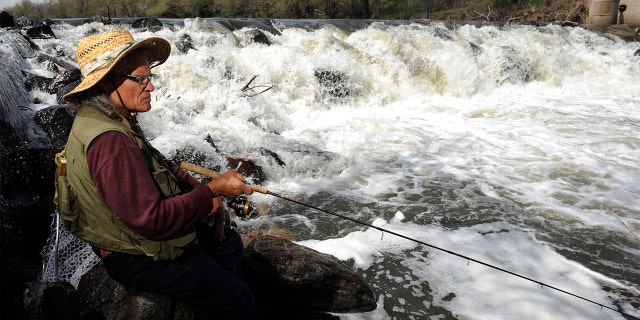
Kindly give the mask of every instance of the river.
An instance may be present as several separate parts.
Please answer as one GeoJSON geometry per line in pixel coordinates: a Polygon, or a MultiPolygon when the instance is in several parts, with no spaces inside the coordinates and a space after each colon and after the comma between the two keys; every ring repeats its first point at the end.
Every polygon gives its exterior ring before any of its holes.
{"type": "MultiPolygon", "coordinates": [[[[170,157],[187,147],[212,156],[216,152],[206,136],[225,154],[250,158],[265,169],[267,189],[417,240],[412,241],[271,196],[254,193],[250,200],[270,206],[267,217],[237,222],[242,232],[273,226],[292,230],[298,243],[335,256],[357,270],[376,292],[379,307],[371,313],[338,315],[343,319],[625,319],[621,312],[640,318],[640,144],[640,57],[634,55],[639,45],[577,27],[496,24],[484,25],[432,21],[376,22],[344,26],[307,21],[273,20],[266,33],[272,45],[252,43],[245,27],[230,31],[214,19],[188,19],[157,30],[133,29],[134,37],[160,36],[172,42],[173,52],[165,64],[155,68],[152,110],[139,118],[153,145],[170,157]],[[182,53],[176,45],[187,34],[196,48],[182,53]],[[243,92],[242,88],[254,76],[255,89],[243,92]]],[[[74,44],[86,34],[114,27],[95,23],[75,26],[63,23],[52,26],[57,39],[35,40],[40,47],[74,61],[74,44]]],[[[39,94],[45,105],[56,105],[55,96],[39,94]]],[[[56,76],[36,67],[35,72],[51,77],[56,76]]]]}

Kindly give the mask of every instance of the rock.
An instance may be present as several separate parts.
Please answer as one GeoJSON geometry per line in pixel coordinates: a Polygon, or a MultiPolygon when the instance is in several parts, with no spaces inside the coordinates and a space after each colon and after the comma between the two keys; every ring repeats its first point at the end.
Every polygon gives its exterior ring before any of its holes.
{"type": "Polygon", "coordinates": [[[114,319],[149,320],[184,320],[205,319],[205,312],[195,310],[189,306],[179,302],[173,301],[169,297],[158,294],[139,291],[127,288],[112,280],[102,266],[98,265],[85,274],[79,284],[77,290],[67,283],[52,283],[34,281],[28,283],[24,295],[25,315],[32,320],[58,319],[73,320],[114,319]]]}
{"type": "Polygon", "coordinates": [[[257,300],[268,310],[288,310],[294,313],[327,312],[361,312],[374,310],[376,306],[376,299],[372,291],[357,273],[333,256],[324,254],[284,239],[270,236],[259,236],[250,242],[245,252],[245,280],[254,291],[257,300]]]}
{"type": "Polygon", "coordinates": [[[91,21],[94,22],[100,22],[104,24],[105,25],[110,25],[112,24],[112,20],[110,16],[111,15],[103,16],[99,15],[95,15],[91,17],[91,21]]]}
{"type": "Polygon", "coordinates": [[[58,70],[58,74],[53,78],[44,77],[32,74],[26,71],[22,71],[25,81],[25,88],[29,91],[37,89],[50,94],[58,94],[60,89],[73,82],[75,88],[81,77],[80,70],[76,69],[67,70],[67,69],[58,70]]]}
{"type": "Polygon", "coordinates": [[[349,83],[346,79],[346,75],[340,72],[336,71],[320,69],[316,69],[314,72],[314,76],[318,81],[321,87],[321,93],[329,96],[331,101],[332,100],[345,98],[352,95],[352,91],[349,83]]]}
{"type": "Polygon", "coordinates": [[[81,78],[81,73],[79,69],[63,69],[58,71],[58,73],[52,81],[47,88],[49,90],[53,93],[59,94],[61,89],[71,83],[73,83],[74,87],[80,82],[81,78]]]}
{"type": "Polygon", "coordinates": [[[56,102],[60,104],[63,104],[67,102],[63,100],[64,95],[72,91],[72,90],[82,81],[78,80],[73,82],[66,85],[58,90],[56,94],[56,102]]]}
{"type": "Polygon", "coordinates": [[[164,25],[158,18],[152,17],[136,17],[138,18],[126,19],[121,20],[121,24],[129,24],[132,28],[136,28],[145,29],[154,32],[161,30],[164,25]]]}
{"type": "Polygon", "coordinates": [[[13,16],[9,13],[5,11],[1,11],[3,12],[0,12],[0,27],[5,28],[14,28],[15,26],[15,22],[13,16]]]}
{"type": "Polygon", "coordinates": [[[179,52],[183,53],[187,53],[190,50],[196,50],[195,45],[194,47],[193,41],[190,35],[185,33],[181,36],[179,40],[175,42],[175,45],[179,52]]]}
{"type": "Polygon", "coordinates": [[[260,154],[271,157],[279,166],[284,167],[287,165],[285,163],[278,154],[272,151],[265,148],[260,148],[260,154]]]}
{"type": "Polygon", "coordinates": [[[247,32],[248,36],[249,35],[253,42],[269,45],[271,45],[271,43],[269,39],[264,33],[264,32],[258,29],[253,29],[247,32]]]}
{"type": "Polygon", "coordinates": [[[249,159],[243,157],[229,156],[225,156],[226,161],[227,160],[229,167],[240,173],[246,177],[251,177],[253,183],[260,184],[266,180],[266,175],[262,167],[257,164],[253,161],[249,159]]]}
{"type": "MultiPolygon", "coordinates": [[[[216,155],[214,156],[221,156],[226,162],[227,167],[239,172],[253,183],[258,184],[262,183],[267,179],[266,174],[263,168],[252,160],[242,157],[226,155],[222,155],[222,152],[218,149],[210,135],[209,135],[204,139],[214,148],[216,155]]],[[[223,169],[218,165],[212,165],[215,163],[213,155],[206,154],[190,146],[185,147],[176,151],[176,154],[171,159],[174,163],[179,164],[184,161],[208,169],[224,173],[227,169],[223,169]]],[[[203,183],[209,181],[209,179],[203,179],[203,183]]]]}
{"type": "Polygon", "coordinates": [[[56,38],[50,26],[54,24],[53,20],[49,19],[37,18],[30,18],[23,16],[15,20],[16,25],[20,27],[24,31],[25,35],[32,39],[45,39],[56,38]]]}
{"type": "MultiPolygon", "coordinates": [[[[321,253],[281,238],[261,235],[251,241],[246,251],[245,258],[246,281],[253,288],[259,307],[260,319],[337,319],[327,312],[351,312],[370,311],[376,308],[376,301],[373,293],[359,276],[335,257],[321,253]]],[[[108,274],[101,264],[97,264],[81,278],[77,290],[67,283],[49,283],[34,281],[28,283],[23,295],[23,300],[27,317],[34,320],[55,319],[73,320],[80,319],[182,320],[204,319],[208,314],[160,294],[145,292],[128,288],[115,282],[108,274]]]]}
{"type": "Polygon", "coordinates": [[[638,37],[638,33],[631,26],[627,25],[611,25],[613,26],[608,26],[606,31],[607,33],[615,35],[626,41],[635,41],[638,37]]]}
{"type": "Polygon", "coordinates": [[[49,25],[45,24],[41,25],[30,27],[24,29],[27,36],[31,38],[32,39],[47,39],[56,38],[56,37],[53,31],[49,25]]]}
{"type": "Polygon", "coordinates": [[[52,93],[47,88],[53,79],[37,75],[26,71],[21,71],[24,79],[24,85],[27,91],[31,91],[37,89],[48,93],[52,93]]]}
{"type": "Polygon", "coordinates": [[[50,282],[52,283],[34,281],[27,283],[23,298],[23,302],[25,309],[25,316],[29,319],[34,320],[57,319],[79,319],[79,300],[75,288],[69,284],[61,282],[59,283],[50,282]]]}
{"type": "Polygon", "coordinates": [[[153,320],[169,320],[173,319],[180,320],[204,319],[205,313],[194,309],[182,303],[173,300],[166,296],[154,293],[144,292],[128,288],[117,283],[106,272],[102,265],[98,265],[82,277],[77,290],[78,297],[82,303],[82,307],[79,311],[80,319],[95,319],[99,318],[110,319],[153,320]]]}
{"type": "Polygon", "coordinates": [[[73,123],[74,117],[69,114],[67,105],[57,105],[38,110],[34,116],[34,121],[43,128],[43,129],[50,137],[53,145],[63,147],[66,143],[71,127],[73,123]]]}

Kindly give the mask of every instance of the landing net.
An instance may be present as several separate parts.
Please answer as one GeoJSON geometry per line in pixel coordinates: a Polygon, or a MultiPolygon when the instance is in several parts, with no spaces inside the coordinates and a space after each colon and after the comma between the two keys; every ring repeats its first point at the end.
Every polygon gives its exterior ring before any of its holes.
{"type": "Polygon", "coordinates": [[[61,222],[57,210],[52,216],[51,232],[46,244],[41,253],[43,260],[43,269],[40,275],[40,280],[46,282],[68,282],[77,289],[80,280],[83,275],[100,262],[99,258],[92,250],[89,244],[77,238],[67,230],[61,222]]]}

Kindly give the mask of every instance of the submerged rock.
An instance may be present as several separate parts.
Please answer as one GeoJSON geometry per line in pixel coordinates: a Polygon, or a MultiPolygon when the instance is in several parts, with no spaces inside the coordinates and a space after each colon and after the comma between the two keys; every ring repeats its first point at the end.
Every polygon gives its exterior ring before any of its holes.
{"type": "Polygon", "coordinates": [[[352,95],[353,93],[348,80],[345,74],[341,72],[330,70],[320,69],[314,70],[314,75],[320,85],[321,89],[321,94],[328,96],[330,101],[343,99],[352,95]]]}
{"type": "Polygon", "coordinates": [[[179,52],[183,53],[187,53],[190,50],[197,50],[190,35],[185,33],[174,43],[179,52]]]}

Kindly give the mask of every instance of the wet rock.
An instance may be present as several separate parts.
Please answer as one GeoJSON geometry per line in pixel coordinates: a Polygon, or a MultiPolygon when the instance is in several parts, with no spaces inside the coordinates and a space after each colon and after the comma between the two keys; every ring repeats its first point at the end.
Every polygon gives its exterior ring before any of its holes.
{"type": "Polygon", "coordinates": [[[249,159],[243,157],[229,156],[225,156],[226,159],[230,168],[232,168],[241,174],[246,177],[251,177],[252,183],[260,184],[266,180],[266,175],[262,167],[258,165],[253,161],[249,159]]]}
{"type": "Polygon", "coordinates": [[[27,91],[31,91],[37,89],[41,90],[45,92],[50,93],[47,89],[49,84],[53,79],[45,77],[29,73],[30,72],[22,71],[23,76],[25,80],[24,85],[27,91]]]}
{"type": "Polygon", "coordinates": [[[325,312],[361,312],[374,310],[376,306],[376,300],[372,291],[356,272],[336,258],[330,255],[324,254],[284,239],[270,236],[259,236],[249,243],[245,252],[245,279],[254,291],[257,300],[261,302],[266,310],[288,310],[294,313],[325,312]]]}
{"type": "Polygon", "coordinates": [[[28,319],[35,320],[55,319],[76,320],[111,319],[152,320],[183,320],[206,319],[206,313],[194,309],[187,305],[174,301],[168,297],[158,294],[129,289],[112,280],[102,266],[98,265],[85,274],[79,284],[77,290],[67,283],[51,283],[34,281],[27,284],[24,294],[25,313],[28,319]]]}
{"type": "Polygon", "coordinates": [[[455,38],[451,35],[449,30],[443,28],[435,27],[434,30],[433,34],[434,36],[446,41],[453,41],[454,39],[455,38]]]}
{"type": "Polygon", "coordinates": [[[533,81],[536,77],[535,70],[521,54],[512,48],[507,46],[503,46],[501,55],[503,60],[496,60],[494,75],[496,84],[501,85],[506,83],[515,84],[521,84],[533,81]]]}
{"type": "Polygon", "coordinates": [[[47,39],[56,38],[56,37],[53,31],[49,25],[39,25],[37,26],[29,27],[24,29],[27,36],[28,36],[32,39],[47,39]]]}
{"type": "Polygon", "coordinates": [[[183,53],[187,53],[190,50],[196,50],[191,37],[190,35],[185,33],[181,36],[179,40],[175,42],[176,47],[179,51],[183,53]]]}
{"type": "Polygon", "coordinates": [[[63,88],[66,88],[73,84],[72,88],[80,82],[81,78],[81,73],[79,69],[70,63],[63,60],[63,59],[56,57],[44,53],[38,52],[35,56],[37,62],[47,64],[47,70],[57,74],[52,78],[35,75],[25,71],[21,71],[25,79],[24,84],[26,90],[30,91],[36,89],[52,94],[57,94],[59,103],[63,102],[60,97],[70,90],[64,91],[63,88]]]}
{"type": "Polygon", "coordinates": [[[253,42],[269,45],[271,45],[271,43],[268,37],[261,30],[257,29],[254,29],[247,32],[253,42]]]}
{"type": "Polygon", "coordinates": [[[80,79],[73,81],[58,89],[56,93],[56,102],[60,104],[63,104],[67,102],[63,100],[64,95],[72,91],[81,81],[80,79]]]}
{"type": "Polygon", "coordinates": [[[45,108],[37,111],[34,116],[34,121],[41,126],[51,139],[53,144],[62,148],[66,143],[71,127],[73,123],[74,117],[69,114],[67,105],[58,105],[45,108]]]}
{"type": "MultiPolygon", "coordinates": [[[[369,311],[375,309],[376,303],[373,293],[356,273],[336,258],[310,249],[281,238],[260,235],[250,242],[245,255],[245,266],[247,281],[254,291],[260,307],[258,311],[261,319],[337,319],[326,312],[346,312],[369,311]]],[[[125,287],[112,280],[100,263],[82,277],[76,289],[66,283],[47,283],[35,281],[28,283],[23,297],[25,308],[29,318],[34,320],[47,319],[54,315],[67,320],[82,319],[190,320],[195,319],[204,319],[208,314],[160,294],[139,291],[125,287]]]]}
{"type": "Polygon", "coordinates": [[[32,320],[59,319],[79,319],[79,299],[76,291],[74,287],[67,283],[50,283],[34,281],[27,283],[25,291],[23,295],[23,303],[25,307],[25,317],[32,320]]]}
{"type": "Polygon", "coordinates": [[[260,154],[267,156],[273,159],[276,163],[282,167],[284,167],[287,165],[286,164],[277,153],[274,152],[265,148],[260,148],[260,154]]]}
{"type": "Polygon", "coordinates": [[[119,24],[125,24],[130,25],[131,28],[135,28],[146,29],[152,32],[156,32],[162,29],[164,25],[158,18],[152,17],[141,17],[137,18],[127,19],[122,19],[119,24]]]}
{"type": "Polygon", "coordinates": [[[72,83],[75,85],[80,82],[81,78],[81,73],[79,69],[63,69],[58,71],[58,74],[52,80],[47,87],[47,89],[54,93],[58,94],[60,89],[72,83]]]}
{"type": "Polygon", "coordinates": [[[53,20],[49,19],[35,18],[30,18],[23,16],[15,20],[17,26],[19,26],[23,31],[25,35],[32,39],[45,39],[56,38],[50,26],[54,24],[53,20]]]}
{"type": "MultiPolygon", "coordinates": [[[[212,170],[223,174],[227,169],[218,165],[214,158],[221,156],[226,162],[226,167],[230,168],[238,172],[251,181],[252,183],[259,184],[266,180],[266,175],[262,167],[257,164],[252,160],[242,157],[238,157],[226,155],[221,155],[219,151],[216,151],[216,154],[208,155],[190,146],[188,146],[177,151],[175,155],[170,159],[175,163],[179,165],[182,162],[187,162],[203,168],[212,170]]],[[[205,177],[201,180],[206,183],[212,179],[209,177],[205,177]]]]}
{"type": "Polygon", "coordinates": [[[97,15],[95,15],[91,17],[91,21],[94,22],[100,22],[104,24],[104,25],[108,25],[112,24],[112,20],[110,16],[109,15],[105,16],[97,15]]]}
{"type": "Polygon", "coordinates": [[[346,79],[346,77],[343,73],[329,70],[318,69],[314,71],[314,76],[318,81],[320,85],[322,94],[328,94],[331,98],[335,98],[339,99],[347,97],[351,95],[352,91],[349,87],[349,83],[346,79]]]}
{"type": "Polygon", "coordinates": [[[0,27],[5,28],[11,28],[15,27],[15,22],[13,16],[9,13],[5,11],[1,11],[3,12],[0,12],[0,27]]]}
{"type": "Polygon", "coordinates": [[[54,211],[52,198],[53,190],[51,181],[53,174],[54,165],[52,161],[54,152],[50,147],[31,144],[25,144],[12,132],[12,128],[6,127],[4,122],[0,121],[0,208],[0,294],[2,298],[0,309],[0,318],[13,319],[24,319],[20,314],[21,308],[18,298],[24,283],[36,279],[38,273],[42,267],[39,253],[45,244],[50,225],[49,214],[54,211]]]}

